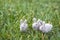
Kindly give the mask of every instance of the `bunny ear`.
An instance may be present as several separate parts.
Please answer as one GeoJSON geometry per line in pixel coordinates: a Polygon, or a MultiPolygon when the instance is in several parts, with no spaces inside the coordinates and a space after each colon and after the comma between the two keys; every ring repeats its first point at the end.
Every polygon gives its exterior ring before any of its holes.
{"type": "Polygon", "coordinates": [[[37,22],[37,19],[35,18],[33,18],[33,22],[37,22]]]}
{"type": "Polygon", "coordinates": [[[42,20],[38,19],[37,22],[42,24],[44,22],[42,20]]]}
{"type": "Polygon", "coordinates": [[[27,23],[27,20],[25,18],[24,23],[27,23]]]}
{"type": "Polygon", "coordinates": [[[21,24],[24,22],[21,18],[20,23],[21,24]]]}
{"type": "Polygon", "coordinates": [[[45,25],[45,21],[44,20],[42,24],[45,25]]]}
{"type": "Polygon", "coordinates": [[[37,22],[41,22],[40,18],[39,20],[38,18],[37,22]]]}

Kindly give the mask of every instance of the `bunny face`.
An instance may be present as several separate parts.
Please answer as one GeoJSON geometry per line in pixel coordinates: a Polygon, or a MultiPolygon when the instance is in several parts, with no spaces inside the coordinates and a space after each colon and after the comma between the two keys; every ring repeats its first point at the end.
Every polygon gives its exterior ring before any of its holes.
{"type": "Polygon", "coordinates": [[[37,23],[33,23],[32,26],[32,27],[34,30],[38,30],[38,24],[37,23]]]}
{"type": "Polygon", "coordinates": [[[26,31],[28,26],[28,25],[24,23],[20,25],[20,31],[26,31]]]}

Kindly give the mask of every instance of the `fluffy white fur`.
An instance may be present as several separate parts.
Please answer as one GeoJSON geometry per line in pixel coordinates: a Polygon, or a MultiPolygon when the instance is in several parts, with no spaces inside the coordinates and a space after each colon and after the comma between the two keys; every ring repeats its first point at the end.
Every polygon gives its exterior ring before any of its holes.
{"type": "Polygon", "coordinates": [[[39,28],[42,24],[42,22],[39,18],[38,20],[35,18],[33,18],[33,22],[32,27],[34,30],[39,30],[39,28]]]}
{"type": "Polygon", "coordinates": [[[43,25],[40,26],[39,29],[41,31],[44,33],[50,32],[51,31],[53,26],[51,25],[53,24],[45,23],[43,20],[43,25]]]}
{"type": "Polygon", "coordinates": [[[20,21],[20,31],[24,31],[23,32],[27,31],[28,26],[26,18],[23,22],[22,18],[20,21]]]}

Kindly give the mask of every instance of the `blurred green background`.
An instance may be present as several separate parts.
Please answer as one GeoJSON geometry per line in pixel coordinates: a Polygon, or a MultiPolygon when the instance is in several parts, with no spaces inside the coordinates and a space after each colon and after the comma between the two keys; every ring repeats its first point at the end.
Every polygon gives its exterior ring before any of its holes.
{"type": "Polygon", "coordinates": [[[49,22],[53,24],[53,28],[52,32],[51,32],[47,34],[45,34],[45,39],[43,40],[48,40],[49,39],[48,36],[50,37],[50,40],[60,40],[60,0],[0,0],[0,40],[42,40],[42,32],[36,31],[38,32],[34,31],[33,30],[31,26],[32,26],[32,18],[35,17],[38,19],[39,18],[42,20],[46,21],[48,23],[49,22]],[[27,33],[21,33],[20,30],[20,19],[24,18],[23,17],[27,19],[28,20],[29,30],[27,33]]]}

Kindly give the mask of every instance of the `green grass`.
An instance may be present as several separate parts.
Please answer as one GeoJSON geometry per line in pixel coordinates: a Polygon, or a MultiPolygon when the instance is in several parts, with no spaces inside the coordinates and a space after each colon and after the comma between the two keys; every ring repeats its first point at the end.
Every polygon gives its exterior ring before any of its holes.
{"type": "Polygon", "coordinates": [[[35,31],[34,32],[31,26],[32,25],[32,19],[33,17],[36,17],[37,19],[40,18],[42,20],[46,21],[46,22],[49,22],[53,24],[53,29],[52,32],[49,33],[47,34],[45,34],[45,40],[48,40],[48,36],[50,36],[50,40],[60,40],[60,0],[0,0],[0,40],[42,40],[42,32],[37,31],[36,33],[35,31]],[[28,24],[29,24],[29,31],[27,33],[22,33],[20,32],[20,28],[19,27],[20,27],[19,25],[20,25],[20,19],[23,18],[23,17],[26,18],[28,20],[28,24]],[[48,35],[49,34],[49,35],[48,35]]]}

